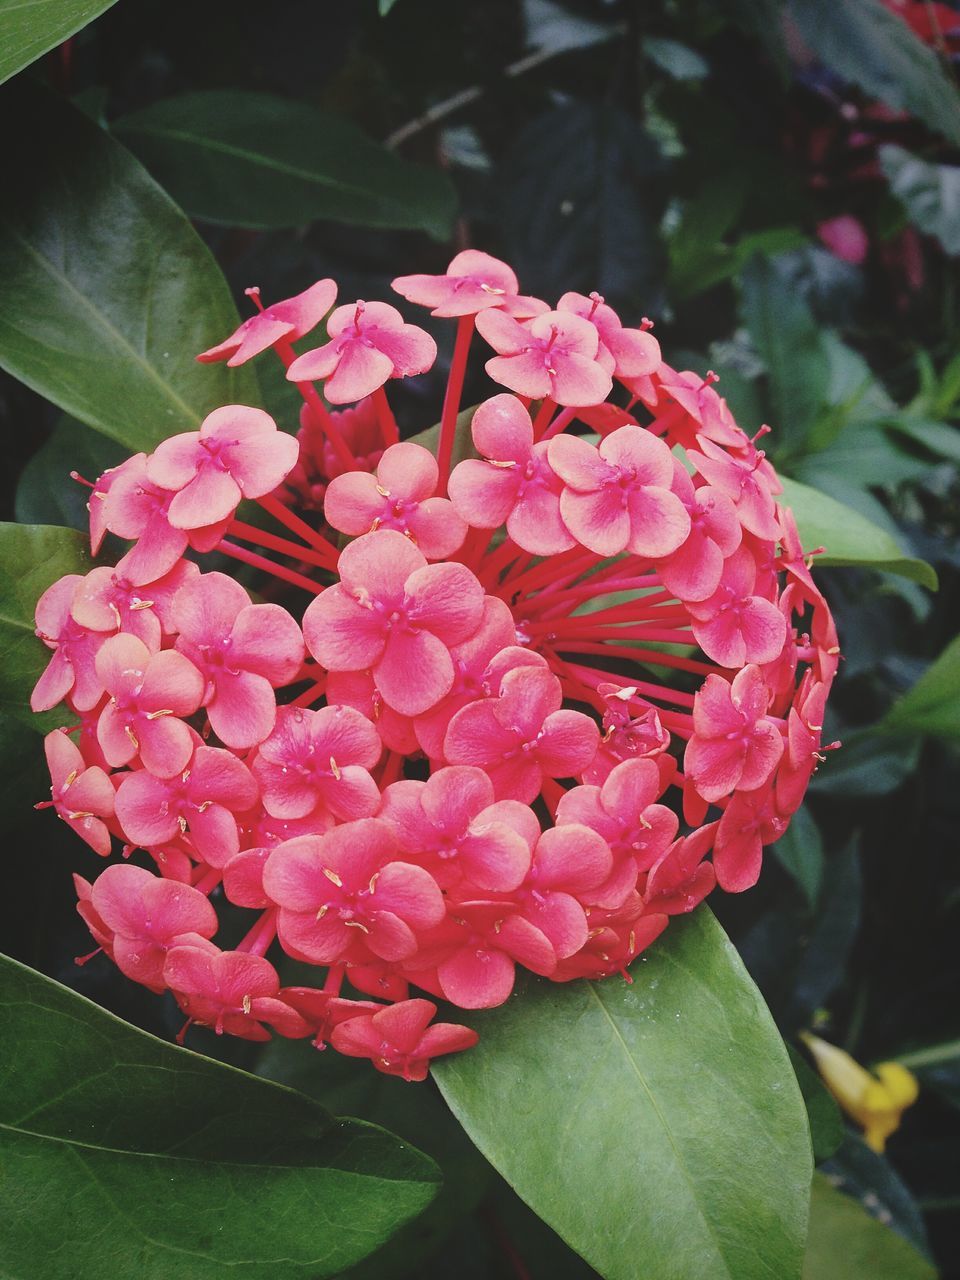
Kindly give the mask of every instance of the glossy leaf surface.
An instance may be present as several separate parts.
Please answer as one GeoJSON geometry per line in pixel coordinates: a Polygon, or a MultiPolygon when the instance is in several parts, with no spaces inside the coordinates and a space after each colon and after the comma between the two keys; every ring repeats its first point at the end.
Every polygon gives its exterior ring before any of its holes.
{"type": "Polygon", "coordinates": [[[194,355],[230,334],[239,321],[221,272],[186,217],[124,148],[78,111],[31,84],[16,83],[0,94],[0,104],[20,125],[5,132],[0,147],[6,190],[0,221],[0,289],[5,303],[0,319],[0,366],[77,418],[132,449],[149,449],[170,434],[195,428],[205,414],[222,403],[258,403],[253,370],[198,365],[194,355]]]}
{"type": "Polygon", "coordinates": [[[632,985],[615,978],[595,983],[532,982],[503,1007],[468,1019],[482,1035],[477,1049],[433,1066],[440,1088],[475,1143],[527,1203],[608,1280],[635,1280],[640,1257],[646,1274],[675,1280],[797,1278],[805,1235],[811,1155],[804,1107],[786,1049],[755,986],[713,916],[702,907],[691,918],[672,921],[669,931],[632,968],[632,985]]]}
{"type": "Polygon", "coordinates": [[[21,0],[0,0],[0,84],[63,41],[67,39],[112,6],[115,0],[30,0],[29,4],[21,0]]]}
{"type": "Polygon", "coordinates": [[[170,1045],[129,1026],[71,991],[7,958],[0,961],[0,1002],[6,1027],[0,1059],[0,1133],[5,1177],[0,1182],[0,1208],[4,1224],[0,1271],[37,1280],[62,1280],[69,1274],[95,1280],[214,1280],[227,1273],[250,1280],[321,1280],[359,1261],[426,1206],[436,1193],[437,1169],[427,1157],[374,1125],[336,1118],[304,1096],[170,1045]]]}

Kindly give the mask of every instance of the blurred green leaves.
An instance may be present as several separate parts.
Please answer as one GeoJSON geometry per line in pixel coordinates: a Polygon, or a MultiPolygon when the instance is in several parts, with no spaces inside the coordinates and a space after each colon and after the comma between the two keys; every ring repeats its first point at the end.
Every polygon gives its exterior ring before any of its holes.
{"type": "Polygon", "coordinates": [[[171,196],[194,218],[240,227],[285,229],[323,218],[362,227],[423,230],[441,242],[450,236],[456,208],[456,193],[448,178],[438,170],[409,163],[369,138],[354,122],[311,105],[256,92],[210,90],[169,98],[117,120],[112,128],[171,196]]]}
{"type": "Polygon", "coordinates": [[[227,1270],[254,1280],[317,1280],[338,1274],[371,1252],[427,1206],[437,1191],[438,1171],[427,1157],[374,1125],[337,1118],[306,1097],[167,1044],[124,1023],[69,990],[6,958],[0,958],[0,1006],[4,1011],[0,1140],[4,1169],[0,1197],[4,1225],[0,1270],[38,1280],[62,1280],[68,1273],[93,1280],[214,1280],[227,1270]]]}
{"type": "Polygon", "coordinates": [[[960,636],[957,636],[946,648],[905,695],[896,702],[884,718],[880,726],[883,731],[894,733],[906,732],[926,734],[960,740],[960,636]]]}
{"type": "Polygon", "coordinates": [[[923,232],[936,236],[946,253],[952,256],[960,255],[960,167],[926,161],[894,144],[880,148],[880,161],[892,192],[903,205],[911,222],[923,232]]]}

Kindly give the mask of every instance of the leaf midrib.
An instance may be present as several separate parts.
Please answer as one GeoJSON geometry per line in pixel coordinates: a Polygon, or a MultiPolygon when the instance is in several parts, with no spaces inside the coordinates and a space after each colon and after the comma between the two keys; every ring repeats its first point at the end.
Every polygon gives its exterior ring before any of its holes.
{"type": "Polygon", "coordinates": [[[397,197],[381,193],[309,170],[218,139],[213,139],[184,130],[167,127],[132,123],[118,129],[118,133],[137,134],[179,141],[202,150],[212,151],[247,161],[256,166],[315,184],[320,187],[393,204],[399,203],[397,197]]]}
{"type": "Polygon", "coordinates": [[[95,323],[99,325],[162,392],[174,407],[184,413],[190,423],[194,424],[200,421],[200,414],[190,406],[142,355],[131,344],[127,338],[116,328],[105,314],[78,289],[66,274],[56,268],[54,264],[38,250],[22,232],[11,226],[12,238],[23,246],[31,257],[79,303],[93,318],[95,323]]]}

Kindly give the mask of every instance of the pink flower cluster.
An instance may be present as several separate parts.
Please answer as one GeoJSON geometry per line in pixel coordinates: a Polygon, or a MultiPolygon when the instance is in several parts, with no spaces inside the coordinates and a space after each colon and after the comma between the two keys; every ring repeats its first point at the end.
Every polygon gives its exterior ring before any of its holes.
{"type": "Polygon", "coordinates": [[[438,998],[465,1009],[493,1008],[511,995],[518,965],[557,982],[622,973],[678,913],[689,912],[716,886],[740,892],[758,879],[763,847],[782,836],[820,759],[824,704],[838,664],[837,635],[771,466],[707,379],[666,366],[648,324],[627,328],[599,295],[566,294],[555,307],[521,294],[510,267],[480,252],[462,252],[441,276],[402,276],[393,288],[458,325],[435,454],[399,436],[384,386],[432,366],[434,340],[383,302],[338,305],[332,280],[259,312],[200,359],[239,362],[273,348],[304,397],[299,436],[282,433],[261,409],[232,405],[98,478],[88,503],[94,553],[108,532],[131,544],[117,563],[56,581],[37,602],[37,633],[53,654],[32,695],[36,712],[67,702],[74,723],[46,737],[54,810],[100,855],[123,852],[92,884],[77,876],[79,910],[98,944],[132,980],[174,995],[189,1020],[246,1038],[308,1037],[412,1080],[424,1078],[431,1057],[471,1046],[475,1032],[434,1019],[438,998]],[[471,416],[473,456],[451,469],[456,424],[474,335],[489,344],[484,370],[499,387],[471,416]],[[284,985],[267,952],[325,970],[317,987],[284,985]],[[257,595],[223,572],[202,569],[188,551],[229,557],[257,595]],[[222,950],[217,909],[248,924],[241,942],[222,950]],[[326,316],[326,343],[299,354],[291,347],[326,316]]]}

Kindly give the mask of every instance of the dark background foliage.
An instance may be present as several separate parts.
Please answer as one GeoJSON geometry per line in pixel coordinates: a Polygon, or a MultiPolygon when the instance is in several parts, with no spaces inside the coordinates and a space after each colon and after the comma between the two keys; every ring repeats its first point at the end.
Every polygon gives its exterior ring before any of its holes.
{"type": "MultiPolygon", "coordinates": [[[[845,741],[822,768],[799,823],[770,856],[755,892],[714,904],[789,1041],[811,1026],[867,1064],[946,1045],[917,1063],[922,1095],[879,1158],[851,1132],[824,1167],[833,1180],[938,1263],[944,1276],[960,1275],[960,1061],[957,956],[960,690],[956,656],[935,692],[940,722],[884,723],[890,709],[957,632],[960,375],[957,298],[960,245],[960,110],[950,27],[929,32],[928,55],[943,84],[926,92],[892,25],[856,21],[852,5],[602,0],[443,0],[329,5],[213,0],[199,6],[123,1],[39,63],[35,72],[133,150],[197,223],[241,303],[243,287],[257,283],[267,299],[286,296],[331,273],[345,296],[386,297],[393,274],[443,269],[454,248],[473,245],[511,260],[525,289],[551,298],[568,289],[599,290],[632,322],[649,315],[671,364],[721,373],[720,388],[749,432],[770,420],[769,450],[778,468],[859,510],[938,570],[940,591],[864,567],[821,570],[846,656],[825,736],[845,741]],[[203,155],[151,142],[148,111],[160,102],[210,90],[263,93],[330,112],[428,170],[420,230],[404,229],[395,214],[359,227],[347,216],[290,216],[301,196],[270,173],[225,171],[213,188],[202,186],[203,155]]],[[[411,1277],[576,1277],[593,1273],[494,1176],[425,1087],[422,1097],[325,1060],[309,1079],[283,1054],[198,1033],[196,1047],[301,1086],[351,1113],[376,1118],[435,1154],[449,1175],[443,1211],[413,1228],[432,1245],[411,1277]]],[[[90,941],[75,913],[69,872],[94,873],[96,858],[27,804],[45,793],[34,745],[5,753],[7,951],[136,1023],[168,1037],[179,1021],[176,1010],[127,983],[102,958],[74,967],[90,941]]],[[[89,431],[68,455],[55,432],[60,412],[12,378],[0,374],[3,518],[81,524],[82,497],[50,482],[57,459],[95,474],[123,452],[89,431]]],[[[399,405],[406,434],[424,428],[450,353],[446,330],[437,369],[399,405]]],[[[264,387],[271,408],[284,411],[283,386],[264,387]]]]}

